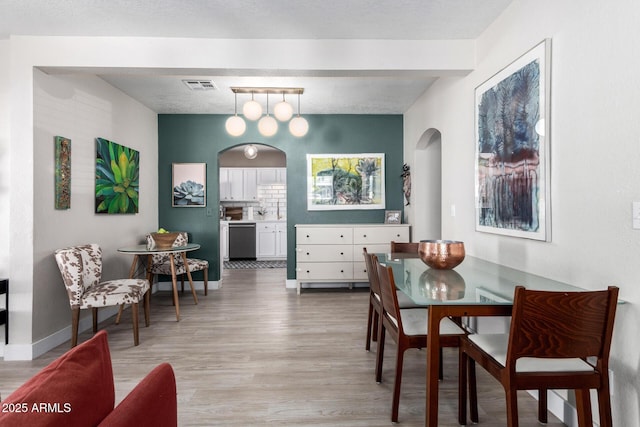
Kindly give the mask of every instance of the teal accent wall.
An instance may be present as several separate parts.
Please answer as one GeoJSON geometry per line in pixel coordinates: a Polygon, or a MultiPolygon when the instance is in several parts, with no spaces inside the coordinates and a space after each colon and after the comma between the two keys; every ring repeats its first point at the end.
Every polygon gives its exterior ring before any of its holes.
{"type": "MultiPolygon", "coordinates": [[[[287,159],[287,220],[288,246],[287,279],[295,279],[295,224],[308,223],[384,223],[384,210],[403,210],[402,182],[403,148],[403,119],[401,115],[305,115],[310,129],[305,137],[297,138],[290,135],[286,124],[280,124],[279,132],[273,137],[266,138],[258,134],[256,122],[247,122],[247,130],[242,137],[233,137],[227,134],[224,127],[228,115],[158,115],[159,152],[158,156],[159,202],[159,226],[169,230],[181,230],[189,232],[191,240],[202,245],[200,249],[189,256],[206,259],[210,262],[209,277],[213,280],[219,280],[219,228],[218,211],[219,199],[218,176],[218,154],[231,147],[252,142],[273,146],[285,152],[287,159]],[[336,154],[340,153],[385,153],[386,193],[386,208],[381,210],[307,211],[306,200],[307,172],[306,154],[336,154]],[[175,208],[171,206],[171,175],[172,163],[207,163],[207,208],[175,208]]],[[[201,280],[201,272],[194,274],[195,280],[201,280]]]]}

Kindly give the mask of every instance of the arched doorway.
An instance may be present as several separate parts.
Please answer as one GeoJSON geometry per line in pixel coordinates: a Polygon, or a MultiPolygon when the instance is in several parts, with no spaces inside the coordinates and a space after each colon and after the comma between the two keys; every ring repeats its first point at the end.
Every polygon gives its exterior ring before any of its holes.
{"type": "Polygon", "coordinates": [[[442,160],[441,133],[436,129],[431,128],[424,132],[416,145],[414,160],[414,165],[411,170],[412,178],[413,217],[413,241],[428,239],[437,239],[441,238],[442,220],[442,195],[441,191],[442,185],[442,160]]]}
{"type": "Polygon", "coordinates": [[[260,143],[245,142],[218,152],[218,160],[220,223],[220,276],[222,281],[222,271],[225,267],[225,261],[235,261],[230,268],[259,268],[265,264],[274,269],[274,264],[286,266],[287,230],[287,200],[286,153],[278,148],[260,143]],[[244,267],[236,267],[240,263],[244,267]],[[246,150],[250,146],[252,150],[246,150]]]}

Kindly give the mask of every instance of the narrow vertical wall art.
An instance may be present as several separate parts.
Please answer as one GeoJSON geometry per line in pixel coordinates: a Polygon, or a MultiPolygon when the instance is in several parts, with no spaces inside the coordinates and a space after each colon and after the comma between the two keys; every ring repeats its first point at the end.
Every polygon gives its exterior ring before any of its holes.
{"type": "Polygon", "coordinates": [[[71,173],[71,140],[61,136],[55,136],[55,143],[55,209],[62,210],[70,209],[71,173]]]}

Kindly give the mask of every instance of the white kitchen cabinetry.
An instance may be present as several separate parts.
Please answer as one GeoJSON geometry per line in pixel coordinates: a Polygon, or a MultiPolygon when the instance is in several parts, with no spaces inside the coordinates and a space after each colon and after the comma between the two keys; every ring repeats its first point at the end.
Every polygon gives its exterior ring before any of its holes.
{"type": "Polygon", "coordinates": [[[257,168],[257,180],[259,185],[284,184],[286,184],[286,168],[257,168]]]}
{"type": "Polygon", "coordinates": [[[220,201],[257,201],[257,172],[256,168],[220,168],[220,201]]]}
{"type": "Polygon", "coordinates": [[[369,282],[362,252],[365,246],[369,252],[388,252],[391,240],[408,242],[410,229],[409,224],[351,224],[339,225],[317,224],[296,224],[296,270],[297,292],[300,293],[302,283],[342,283],[369,282]]]}
{"type": "Polygon", "coordinates": [[[256,224],[256,255],[258,260],[273,259],[281,259],[287,257],[286,223],[278,222],[258,221],[256,224]]]}

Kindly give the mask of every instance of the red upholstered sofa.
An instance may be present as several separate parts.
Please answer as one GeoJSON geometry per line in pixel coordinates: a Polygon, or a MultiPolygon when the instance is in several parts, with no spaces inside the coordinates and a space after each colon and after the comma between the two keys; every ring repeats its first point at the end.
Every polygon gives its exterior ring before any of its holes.
{"type": "Polygon", "coordinates": [[[115,400],[114,381],[106,331],[100,331],[94,337],[70,350],[43,369],[0,403],[0,426],[59,426],[74,427],[103,426],[177,426],[176,384],[172,367],[166,363],[162,363],[152,370],[125,398],[119,405],[114,408],[115,400]]]}

